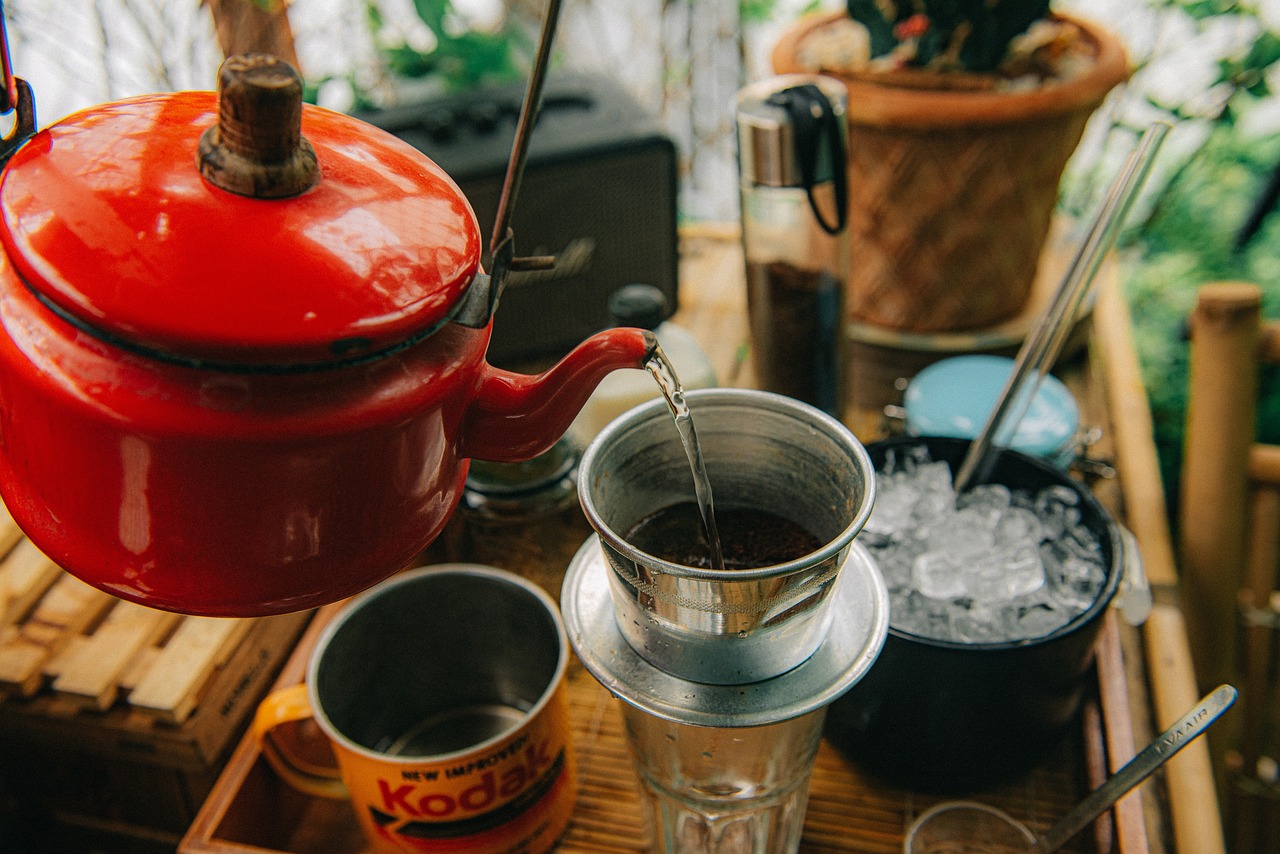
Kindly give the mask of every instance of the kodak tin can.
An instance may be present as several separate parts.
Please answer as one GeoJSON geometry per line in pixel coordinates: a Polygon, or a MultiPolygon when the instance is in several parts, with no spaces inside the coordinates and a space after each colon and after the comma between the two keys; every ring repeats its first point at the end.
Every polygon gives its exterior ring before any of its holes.
{"type": "Polygon", "coordinates": [[[379,852],[476,852],[480,854],[536,854],[550,850],[570,823],[577,790],[567,698],[568,645],[558,607],[542,589],[510,572],[472,564],[451,564],[406,571],[352,600],[324,630],[311,657],[306,683],[273,693],[261,705],[254,725],[266,757],[288,783],[312,795],[348,798],[373,849],[379,852]],[[291,745],[284,722],[313,718],[329,740],[337,767],[319,766],[291,745]]]}

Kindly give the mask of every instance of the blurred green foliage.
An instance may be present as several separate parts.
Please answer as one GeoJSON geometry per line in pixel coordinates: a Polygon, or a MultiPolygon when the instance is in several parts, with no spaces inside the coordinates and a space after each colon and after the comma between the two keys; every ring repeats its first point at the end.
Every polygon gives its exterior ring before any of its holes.
{"type": "MultiPolygon", "coordinates": [[[[378,108],[389,90],[418,81],[431,80],[442,92],[462,90],[483,83],[515,81],[526,74],[535,49],[529,31],[512,14],[503,14],[496,24],[480,27],[452,0],[412,0],[413,10],[430,37],[429,44],[415,44],[402,36],[398,39],[383,35],[390,30],[384,6],[379,0],[363,0],[365,23],[375,42],[378,67],[374,83],[354,69],[342,76],[348,86],[352,102],[347,109],[357,111],[378,108]]],[[[320,89],[336,78],[326,77],[306,81],[305,99],[315,104],[320,89]]]]}
{"type": "MultiPolygon", "coordinates": [[[[1280,210],[1269,210],[1249,242],[1237,247],[1239,233],[1265,195],[1269,183],[1280,176],[1280,132],[1260,132],[1246,120],[1254,110],[1273,108],[1277,96],[1268,80],[1280,66],[1280,36],[1259,13],[1256,4],[1215,0],[1147,0],[1147,5],[1168,14],[1183,15],[1195,30],[1228,20],[1253,37],[1216,60],[1216,77],[1205,92],[1196,92],[1183,103],[1169,103],[1168,96],[1129,91],[1127,98],[1143,102],[1137,113],[1149,121],[1154,115],[1203,134],[1203,142],[1154,188],[1153,199],[1140,221],[1131,224],[1122,240],[1124,285],[1133,320],[1135,341],[1151,403],[1158,452],[1171,515],[1176,511],[1189,374],[1189,353],[1186,324],[1200,286],[1211,281],[1249,281],[1262,287],[1264,318],[1280,319],[1280,210]]],[[[1280,370],[1262,370],[1257,435],[1261,441],[1280,443],[1280,370]]],[[[1116,118],[1116,126],[1136,135],[1136,122],[1116,118]]]]}
{"type": "MultiPolygon", "coordinates": [[[[414,11],[434,37],[435,46],[425,51],[404,42],[383,46],[380,52],[390,72],[396,76],[413,79],[434,75],[440,78],[448,89],[463,89],[487,80],[514,80],[523,73],[523,65],[518,64],[517,48],[528,46],[520,29],[510,26],[507,20],[491,31],[473,28],[456,10],[451,0],[413,0],[414,11]]],[[[371,30],[376,33],[384,28],[384,13],[379,4],[371,0],[364,5],[371,30]]]]}
{"type": "MultiPolygon", "coordinates": [[[[1254,282],[1263,289],[1263,317],[1280,318],[1280,211],[1268,216],[1252,239],[1239,252],[1233,249],[1236,236],[1280,161],[1280,138],[1244,138],[1228,122],[1217,126],[1203,147],[1162,192],[1157,208],[1128,242],[1125,285],[1134,325],[1134,337],[1151,403],[1157,445],[1171,513],[1176,507],[1188,381],[1188,345],[1185,322],[1193,307],[1198,286],[1211,281],[1240,280],[1254,282]]],[[[1280,443],[1280,371],[1270,368],[1263,371],[1258,414],[1259,440],[1280,443]]]]}

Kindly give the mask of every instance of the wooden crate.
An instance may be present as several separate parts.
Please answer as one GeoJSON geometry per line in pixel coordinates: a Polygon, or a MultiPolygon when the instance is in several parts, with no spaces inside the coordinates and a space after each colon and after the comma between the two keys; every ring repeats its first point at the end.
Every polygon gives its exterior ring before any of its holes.
{"type": "Polygon", "coordinates": [[[209,791],[256,705],[296,643],[311,613],[256,619],[198,618],[157,611],[113,598],[62,571],[23,537],[6,513],[0,512],[0,739],[0,795],[10,810],[111,835],[168,838],[171,851],[209,791]]]}

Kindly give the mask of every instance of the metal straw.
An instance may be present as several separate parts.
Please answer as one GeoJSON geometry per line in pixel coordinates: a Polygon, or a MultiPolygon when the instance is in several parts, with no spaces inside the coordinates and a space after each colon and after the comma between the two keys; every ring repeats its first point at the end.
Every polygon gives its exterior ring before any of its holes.
{"type": "Polygon", "coordinates": [[[1020,349],[1011,372],[982,430],[971,444],[953,482],[957,494],[986,478],[1003,448],[1007,446],[1035,396],[1045,373],[1051,368],[1065,342],[1083,301],[1103,260],[1112,247],[1131,205],[1150,172],[1155,154],[1172,125],[1161,121],[1149,127],[1107,193],[1050,304],[1020,349]]]}

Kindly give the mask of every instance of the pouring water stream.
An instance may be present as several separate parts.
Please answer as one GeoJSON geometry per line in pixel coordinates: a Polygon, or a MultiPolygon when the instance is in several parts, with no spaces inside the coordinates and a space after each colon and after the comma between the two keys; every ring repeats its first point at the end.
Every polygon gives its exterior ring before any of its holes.
{"type": "Polygon", "coordinates": [[[690,409],[684,396],[684,391],[672,364],[659,346],[645,366],[655,379],[668,405],[690,464],[696,498],[711,556],[711,566],[717,569],[725,569],[722,545],[716,524],[711,486],[690,409]]]}

